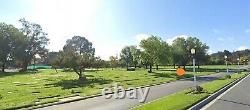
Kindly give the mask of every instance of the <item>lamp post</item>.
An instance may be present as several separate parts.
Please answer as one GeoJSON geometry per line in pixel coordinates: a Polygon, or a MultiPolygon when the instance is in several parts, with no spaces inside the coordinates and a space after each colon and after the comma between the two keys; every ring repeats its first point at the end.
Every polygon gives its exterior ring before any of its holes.
{"type": "Polygon", "coordinates": [[[228,68],[227,59],[228,57],[226,55],[224,56],[226,65],[227,71],[226,71],[228,74],[228,68]]]}
{"type": "Polygon", "coordinates": [[[195,68],[195,56],[194,58],[195,53],[195,49],[193,48],[191,49],[191,53],[193,56],[193,70],[194,82],[196,85],[196,81],[195,68]]]}
{"type": "Polygon", "coordinates": [[[240,66],[239,65],[240,61],[239,63],[240,59],[241,58],[237,58],[238,63],[237,61],[238,65],[238,74],[240,71],[240,66]]]}

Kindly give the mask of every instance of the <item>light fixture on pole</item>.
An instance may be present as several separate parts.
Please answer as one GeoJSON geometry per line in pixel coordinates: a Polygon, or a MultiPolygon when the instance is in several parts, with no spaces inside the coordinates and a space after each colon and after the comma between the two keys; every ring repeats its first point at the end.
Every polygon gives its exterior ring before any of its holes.
{"type": "Polygon", "coordinates": [[[238,63],[237,61],[238,65],[238,74],[240,72],[240,68],[239,64],[240,62],[240,58],[237,58],[238,63]]]}
{"type": "Polygon", "coordinates": [[[228,57],[226,55],[224,56],[226,65],[227,71],[226,70],[227,74],[229,72],[228,69],[227,59],[228,57]]]}
{"type": "Polygon", "coordinates": [[[196,81],[195,68],[195,56],[194,58],[195,54],[195,49],[193,47],[191,50],[191,53],[193,57],[193,70],[194,82],[196,85],[196,81]]]}

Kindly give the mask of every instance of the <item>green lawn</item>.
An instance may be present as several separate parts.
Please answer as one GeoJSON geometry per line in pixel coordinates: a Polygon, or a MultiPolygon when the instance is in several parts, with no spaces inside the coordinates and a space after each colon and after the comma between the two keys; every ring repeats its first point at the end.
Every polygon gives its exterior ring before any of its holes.
{"type": "Polygon", "coordinates": [[[219,89],[233,81],[246,74],[233,74],[231,79],[226,79],[224,78],[212,81],[201,85],[205,90],[206,92],[199,94],[194,94],[190,93],[191,90],[189,89],[173,94],[162,98],[146,104],[136,107],[132,110],[181,110],[186,109],[196,103],[213,93],[217,91],[219,89]]]}
{"type": "MultiPolygon", "coordinates": [[[[59,73],[56,73],[55,70],[40,70],[36,73],[29,72],[23,73],[0,73],[0,109],[4,109],[12,107],[26,106],[30,106],[35,104],[52,102],[57,101],[61,98],[77,95],[86,96],[100,93],[101,89],[116,83],[125,87],[135,87],[144,85],[153,84],[172,81],[176,80],[180,78],[188,77],[192,77],[192,72],[188,72],[184,77],[178,77],[175,73],[175,69],[171,69],[171,66],[166,69],[154,70],[154,73],[147,73],[147,70],[143,69],[138,69],[135,71],[127,71],[124,69],[119,68],[113,70],[109,69],[105,69],[97,71],[93,70],[89,70],[85,72],[87,77],[89,80],[86,82],[82,83],[78,81],[78,76],[73,72],[65,72],[59,71],[59,73]]],[[[198,75],[205,75],[215,73],[210,71],[207,72],[205,71],[195,73],[198,75]]]]}

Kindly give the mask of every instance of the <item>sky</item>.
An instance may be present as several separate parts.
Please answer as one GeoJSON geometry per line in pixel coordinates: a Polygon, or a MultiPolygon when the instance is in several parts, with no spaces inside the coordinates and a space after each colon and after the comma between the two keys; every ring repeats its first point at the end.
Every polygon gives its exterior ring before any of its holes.
{"type": "Polygon", "coordinates": [[[185,37],[190,36],[199,38],[203,42],[207,44],[210,48],[208,52],[213,53],[219,51],[228,50],[230,51],[243,50],[250,47],[250,0],[0,0],[0,22],[3,22],[14,25],[20,29],[20,23],[17,21],[21,18],[24,18],[29,21],[40,24],[46,33],[47,31],[50,42],[48,46],[50,51],[60,51],[68,38],[69,39],[76,35],[84,36],[92,43],[96,50],[96,56],[99,56],[104,59],[108,59],[112,55],[119,55],[120,50],[125,46],[130,45],[138,45],[141,39],[145,39],[150,35],[154,35],[160,37],[165,41],[171,44],[173,40],[178,37],[185,37]]]}

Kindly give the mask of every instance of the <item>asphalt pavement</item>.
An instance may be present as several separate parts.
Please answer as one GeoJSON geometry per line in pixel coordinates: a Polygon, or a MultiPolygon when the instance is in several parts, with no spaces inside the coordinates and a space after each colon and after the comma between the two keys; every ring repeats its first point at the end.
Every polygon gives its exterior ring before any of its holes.
{"type": "Polygon", "coordinates": [[[229,89],[224,93],[216,99],[208,104],[208,105],[203,108],[205,110],[250,110],[250,76],[247,76],[247,77],[237,84],[230,89],[229,89]]]}

